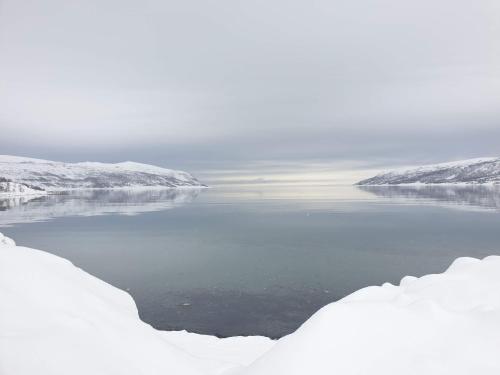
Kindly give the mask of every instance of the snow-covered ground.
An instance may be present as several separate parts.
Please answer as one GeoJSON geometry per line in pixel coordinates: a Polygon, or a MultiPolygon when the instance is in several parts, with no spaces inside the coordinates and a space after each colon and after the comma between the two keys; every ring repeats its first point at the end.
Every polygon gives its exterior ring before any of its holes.
{"type": "Polygon", "coordinates": [[[5,197],[31,196],[38,196],[46,194],[46,192],[41,190],[37,190],[30,187],[24,184],[8,181],[4,181],[0,180],[0,198],[5,197]]]}
{"type": "Polygon", "coordinates": [[[41,251],[14,245],[13,240],[0,236],[0,375],[81,375],[174,374],[289,375],[300,374],[385,375],[500,374],[500,257],[494,256],[483,259],[460,258],[443,274],[403,278],[399,286],[385,284],[381,287],[367,287],[321,309],[294,333],[275,342],[263,337],[239,337],[223,339],[183,332],[161,332],[140,321],[136,307],[130,295],[88,274],[60,257],[41,251]]]}
{"type": "MultiPolygon", "coordinates": [[[[0,155],[0,181],[8,181],[47,191],[59,191],[75,189],[103,189],[157,187],[167,188],[190,187],[205,187],[198,180],[188,173],[182,171],[167,169],[151,165],[132,162],[125,162],[112,164],[93,162],[68,163],[6,155],[0,155]]],[[[19,191],[13,193],[19,194],[19,191]]]]}
{"type": "Polygon", "coordinates": [[[140,320],[136,306],[130,295],[102,281],[75,267],[67,260],[42,251],[16,246],[13,240],[0,236],[0,375],[96,375],[217,374],[249,363],[273,345],[272,340],[261,337],[220,339],[214,337],[178,332],[159,332],[140,320]]]}

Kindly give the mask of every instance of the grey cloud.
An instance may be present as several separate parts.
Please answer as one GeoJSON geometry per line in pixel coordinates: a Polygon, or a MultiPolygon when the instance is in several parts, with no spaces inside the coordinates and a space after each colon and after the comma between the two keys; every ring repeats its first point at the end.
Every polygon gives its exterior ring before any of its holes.
{"type": "Polygon", "coordinates": [[[92,0],[76,2],[57,0],[3,0],[0,6],[0,128],[3,144],[1,152],[68,160],[89,159],[113,160],[134,159],[196,170],[228,168],[261,160],[329,161],[334,160],[362,160],[368,165],[440,161],[452,158],[500,154],[500,145],[492,140],[500,135],[500,53],[499,4],[491,1],[424,0],[420,1],[374,0],[360,2],[338,1],[172,1],[92,0]]]}

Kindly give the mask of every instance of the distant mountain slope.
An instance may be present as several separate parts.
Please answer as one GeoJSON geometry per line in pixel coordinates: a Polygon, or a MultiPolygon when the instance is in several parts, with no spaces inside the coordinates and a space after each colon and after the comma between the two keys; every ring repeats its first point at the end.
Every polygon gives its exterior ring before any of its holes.
{"type": "Polygon", "coordinates": [[[360,181],[356,185],[390,185],[413,184],[447,184],[456,183],[483,184],[500,184],[500,158],[480,158],[455,162],[430,165],[404,170],[398,170],[382,173],[374,177],[360,181]]]}
{"type": "Polygon", "coordinates": [[[6,194],[10,196],[33,195],[41,195],[47,193],[40,189],[31,187],[25,184],[13,182],[7,179],[0,177],[0,196],[1,196],[6,194]]]}
{"type": "Polygon", "coordinates": [[[35,190],[40,189],[47,191],[56,191],[72,189],[103,189],[149,187],[163,187],[167,188],[188,187],[201,187],[205,186],[188,173],[135,162],[127,162],[111,164],[93,162],[67,163],[5,155],[0,155],[0,178],[5,188],[5,194],[14,189],[16,194],[21,194],[24,187],[35,190]]]}

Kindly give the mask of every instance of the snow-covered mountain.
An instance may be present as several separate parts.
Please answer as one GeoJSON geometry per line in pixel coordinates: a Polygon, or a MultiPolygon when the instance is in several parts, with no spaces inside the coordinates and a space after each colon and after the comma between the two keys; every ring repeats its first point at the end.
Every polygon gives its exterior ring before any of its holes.
{"type": "Polygon", "coordinates": [[[181,187],[201,187],[205,186],[188,173],[135,162],[125,162],[112,164],[93,162],[68,163],[5,155],[0,155],[0,193],[6,193],[12,195],[31,194],[35,191],[57,191],[75,189],[106,189],[121,188],[154,187],[176,188],[181,187]]]}
{"type": "Polygon", "coordinates": [[[46,192],[40,189],[34,188],[29,186],[25,184],[13,182],[7,179],[0,177],[0,196],[7,194],[7,195],[12,196],[38,195],[46,194],[46,192]]]}
{"type": "Polygon", "coordinates": [[[374,177],[360,181],[356,185],[391,185],[416,184],[500,184],[500,158],[484,158],[472,159],[448,163],[444,163],[424,166],[411,169],[401,170],[396,170],[382,173],[374,177]]]}

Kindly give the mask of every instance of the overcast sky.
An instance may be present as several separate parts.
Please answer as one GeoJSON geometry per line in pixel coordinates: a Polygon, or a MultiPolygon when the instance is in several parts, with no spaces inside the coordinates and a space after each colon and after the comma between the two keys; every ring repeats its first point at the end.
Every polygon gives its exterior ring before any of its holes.
{"type": "Polygon", "coordinates": [[[109,161],[133,160],[189,170],[209,179],[241,177],[252,179],[271,178],[295,171],[306,179],[323,173],[355,179],[355,171],[500,154],[500,2],[496,0],[301,0],[188,0],[176,1],[154,0],[0,0],[0,153],[70,161],[92,160],[109,161]]]}

